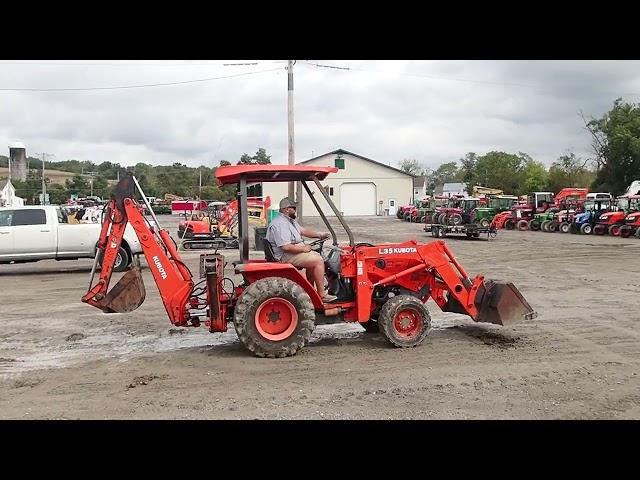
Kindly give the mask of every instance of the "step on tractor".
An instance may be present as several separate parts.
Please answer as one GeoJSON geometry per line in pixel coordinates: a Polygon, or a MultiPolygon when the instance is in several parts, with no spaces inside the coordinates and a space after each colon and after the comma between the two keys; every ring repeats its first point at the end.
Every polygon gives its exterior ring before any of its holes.
{"type": "Polygon", "coordinates": [[[352,231],[320,183],[327,175],[338,172],[337,167],[272,165],[239,165],[218,167],[215,174],[219,184],[238,184],[239,261],[232,263],[236,277],[225,276],[225,257],[217,252],[200,254],[200,279],[195,280],[176,249],[167,231],[159,227],[152,229],[135,201],[135,190],[145,199],[136,178],[128,175],[116,186],[106,209],[98,247],[104,255],[99,281],[94,284],[95,266],[92,270],[88,291],[81,300],[108,313],[134,311],[146,298],[139,262],[108,291],[113,267],[126,225],[131,224],[140,240],[144,254],[171,323],[181,327],[206,325],[211,332],[225,332],[231,322],[242,345],[259,357],[284,357],[296,354],[308,341],[316,325],[344,321],[358,323],[367,331],[377,331],[394,347],[414,347],[422,343],[430,330],[431,318],[426,303],[431,298],[442,311],[468,315],[473,321],[508,325],[538,316],[512,283],[487,280],[481,275],[470,277],[445,243],[439,240],[424,244],[413,241],[378,245],[355,241],[352,231]],[[301,182],[330,234],[333,244],[323,249],[324,238],[308,244],[323,256],[330,292],[338,298],[331,303],[325,303],[305,275],[292,264],[273,262],[269,241],[265,242],[265,259],[249,259],[249,234],[247,214],[247,185],[260,182],[301,182]],[[348,244],[339,244],[335,230],[327,219],[307,183],[313,183],[329,206],[348,237],[348,244]]]}
{"type": "Polygon", "coordinates": [[[629,214],[636,212],[640,210],[640,195],[633,195],[629,196],[621,196],[616,199],[616,206],[614,211],[607,212],[600,215],[597,223],[593,229],[593,234],[598,235],[603,235],[608,234],[612,236],[620,236],[621,227],[625,224],[626,219],[629,214]]]}
{"type": "Polygon", "coordinates": [[[596,225],[600,216],[604,213],[611,211],[613,203],[613,196],[609,193],[589,193],[584,205],[584,211],[580,213],[576,213],[573,218],[569,229],[570,233],[577,234],[591,234],[595,225],[596,225]]]}
{"type": "Polygon", "coordinates": [[[505,195],[498,195],[487,198],[487,206],[478,206],[473,213],[473,223],[476,223],[482,227],[489,227],[492,223],[495,217],[500,213],[510,211],[513,206],[517,204],[518,200],[517,196],[505,195]]]}

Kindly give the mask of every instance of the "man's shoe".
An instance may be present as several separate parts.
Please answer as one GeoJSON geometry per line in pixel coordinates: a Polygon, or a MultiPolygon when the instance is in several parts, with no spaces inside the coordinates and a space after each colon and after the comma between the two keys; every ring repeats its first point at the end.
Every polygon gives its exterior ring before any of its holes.
{"type": "Polygon", "coordinates": [[[325,294],[322,298],[323,303],[329,303],[335,301],[337,298],[337,296],[328,294],[325,294]]]}

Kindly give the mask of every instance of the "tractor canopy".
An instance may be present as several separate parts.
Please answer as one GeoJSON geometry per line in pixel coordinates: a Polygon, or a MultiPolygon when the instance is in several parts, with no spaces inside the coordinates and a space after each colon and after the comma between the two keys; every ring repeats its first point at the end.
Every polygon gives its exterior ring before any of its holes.
{"type": "Polygon", "coordinates": [[[234,166],[225,166],[217,168],[215,174],[217,180],[220,185],[233,184],[239,183],[240,177],[245,176],[247,183],[270,182],[291,182],[312,180],[312,176],[316,176],[319,180],[323,180],[330,173],[334,173],[338,172],[338,168],[334,167],[291,165],[238,165],[234,166]]]}

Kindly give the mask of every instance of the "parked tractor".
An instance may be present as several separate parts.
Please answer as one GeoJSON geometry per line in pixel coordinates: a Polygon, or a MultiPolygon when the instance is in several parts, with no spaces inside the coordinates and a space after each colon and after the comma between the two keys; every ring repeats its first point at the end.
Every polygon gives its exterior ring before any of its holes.
{"type": "Polygon", "coordinates": [[[437,223],[443,225],[456,225],[469,224],[473,223],[471,215],[474,210],[479,207],[480,199],[473,197],[452,197],[447,206],[444,206],[436,210],[437,219],[437,223]]]}
{"type": "Polygon", "coordinates": [[[620,237],[627,238],[631,236],[635,236],[636,238],[640,238],[640,212],[629,213],[625,219],[625,223],[621,226],[620,231],[620,237]]]}
{"type": "Polygon", "coordinates": [[[619,236],[621,228],[625,224],[625,220],[628,214],[639,211],[640,209],[640,195],[632,195],[630,196],[621,196],[616,199],[616,211],[604,213],[599,217],[598,221],[593,230],[593,233],[597,235],[603,235],[608,234],[612,236],[619,236]]]}
{"type": "Polygon", "coordinates": [[[479,206],[474,210],[472,219],[474,224],[476,223],[483,227],[488,227],[492,222],[498,213],[510,211],[513,206],[517,204],[518,200],[517,196],[503,195],[496,195],[498,196],[488,197],[488,206],[479,206]]]}
{"type": "Polygon", "coordinates": [[[575,214],[569,228],[570,233],[574,233],[591,234],[595,225],[596,225],[600,216],[604,213],[611,211],[613,203],[613,196],[609,193],[589,193],[585,202],[583,212],[575,214]]]}

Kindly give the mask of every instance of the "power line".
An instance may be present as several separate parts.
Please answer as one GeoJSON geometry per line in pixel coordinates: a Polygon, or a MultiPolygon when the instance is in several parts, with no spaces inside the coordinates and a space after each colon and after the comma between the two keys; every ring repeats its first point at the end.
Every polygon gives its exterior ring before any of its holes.
{"type": "Polygon", "coordinates": [[[355,67],[341,67],[329,65],[325,65],[304,61],[305,64],[313,66],[341,70],[360,72],[392,75],[410,77],[435,79],[436,80],[453,81],[471,83],[507,86],[515,86],[538,89],[543,87],[540,85],[535,85],[515,83],[483,80],[477,80],[443,77],[435,75],[423,74],[418,74],[395,72],[388,72],[377,70],[372,70],[355,67]]]}
{"type": "Polygon", "coordinates": [[[0,91],[19,91],[42,92],[78,91],[114,90],[121,89],[127,89],[153,87],[164,86],[177,85],[211,81],[238,77],[276,71],[282,68],[274,68],[272,69],[262,70],[231,75],[190,80],[176,82],[172,82],[151,84],[133,85],[102,87],[74,88],[48,88],[44,89],[34,88],[0,88],[0,91]]]}
{"type": "Polygon", "coordinates": [[[228,63],[228,61],[221,61],[202,63],[170,63],[166,62],[154,63],[147,63],[143,61],[131,62],[124,62],[112,63],[102,62],[98,63],[94,62],[86,62],[82,63],[76,62],[58,62],[54,61],[50,62],[11,61],[0,61],[0,65],[40,65],[47,66],[47,65],[56,66],[134,66],[138,67],[145,66],[174,67],[203,66],[218,66],[216,65],[231,66],[256,65],[260,63],[283,63],[283,61],[257,62],[245,63],[228,63]]]}

